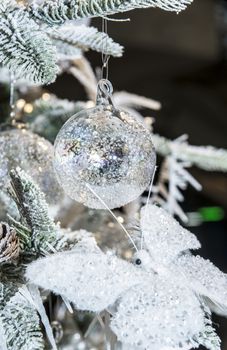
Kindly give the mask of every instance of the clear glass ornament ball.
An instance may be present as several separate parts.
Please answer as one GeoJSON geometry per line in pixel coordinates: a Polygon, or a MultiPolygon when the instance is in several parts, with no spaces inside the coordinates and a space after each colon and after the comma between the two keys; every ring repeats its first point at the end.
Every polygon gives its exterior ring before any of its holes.
{"type": "Polygon", "coordinates": [[[56,204],[56,201],[59,201],[62,196],[62,191],[57,181],[53,167],[53,147],[51,143],[43,138],[25,129],[10,129],[0,132],[0,191],[6,190],[10,183],[10,178],[9,174],[12,169],[19,167],[29,174],[32,178],[40,187],[41,191],[45,193],[48,204],[56,204]]]}
{"type": "Polygon", "coordinates": [[[102,201],[111,209],[120,207],[135,199],[148,187],[154,171],[156,162],[156,156],[149,131],[145,129],[143,125],[137,121],[127,112],[114,109],[112,105],[103,105],[101,104],[92,109],[88,109],[80,112],[70,118],[61,129],[55,141],[55,150],[54,165],[59,182],[67,194],[75,200],[91,208],[100,209],[104,209],[105,207],[102,201]]]}

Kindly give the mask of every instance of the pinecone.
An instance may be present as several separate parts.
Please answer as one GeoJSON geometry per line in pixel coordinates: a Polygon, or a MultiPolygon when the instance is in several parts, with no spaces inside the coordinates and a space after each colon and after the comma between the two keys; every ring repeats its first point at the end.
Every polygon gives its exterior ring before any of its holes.
{"type": "Polygon", "coordinates": [[[10,260],[16,259],[19,255],[19,240],[16,234],[16,233],[15,229],[11,228],[7,223],[0,223],[0,263],[3,263],[10,260]]]}

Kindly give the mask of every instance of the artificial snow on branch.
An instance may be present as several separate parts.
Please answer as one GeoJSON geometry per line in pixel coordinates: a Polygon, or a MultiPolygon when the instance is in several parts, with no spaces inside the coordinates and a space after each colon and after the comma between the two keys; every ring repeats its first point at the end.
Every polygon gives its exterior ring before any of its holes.
{"type": "Polygon", "coordinates": [[[59,228],[55,225],[53,221],[49,216],[48,207],[44,195],[39,188],[23,170],[17,168],[16,170],[12,170],[10,174],[15,199],[18,205],[23,218],[25,219],[26,224],[31,230],[31,244],[36,251],[44,252],[53,250],[52,244],[54,247],[58,242],[57,237],[59,233],[59,228]]]}
{"type": "Polygon", "coordinates": [[[178,204],[184,201],[184,196],[181,192],[187,188],[188,184],[198,191],[199,191],[203,188],[198,182],[186,169],[191,166],[191,163],[181,160],[181,157],[178,152],[179,147],[185,140],[186,135],[183,135],[172,142],[171,147],[171,154],[166,157],[163,162],[161,168],[158,182],[156,186],[154,186],[152,190],[153,194],[152,198],[152,202],[160,204],[163,207],[172,215],[177,215],[183,222],[187,222],[188,219],[181,206],[182,205],[178,204]]]}
{"type": "Polygon", "coordinates": [[[29,9],[33,16],[44,22],[51,24],[61,24],[69,20],[92,17],[103,16],[107,16],[112,14],[119,13],[139,8],[157,7],[163,9],[163,10],[179,12],[186,9],[187,5],[191,4],[193,0],[105,0],[107,1],[99,0],[82,1],[80,0],[49,0],[40,5],[36,3],[32,4],[29,9]]]}
{"type": "Polygon", "coordinates": [[[33,260],[38,255],[44,255],[63,250],[72,248],[79,241],[81,234],[86,232],[75,231],[73,232],[61,229],[59,225],[56,225],[50,216],[48,206],[44,196],[37,184],[32,181],[31,177],[22,170],[18,168],[10,172],[11,184],[13,189],[12,194],[13,198],[15,201],[21,214],[22,222],[18,222],[10,218],[19,236],[21,241],[23,241],[23,249],[21,253],[27,259],[33,260]]]}
{"type": "MultiPolygon", "coordinates": [[[[184,143],[179,144],[176,151],[179,159],[189,162],[193,165],[205,170],[210,171],[216,171],[227,172],[227,150],[223,149],[218,149],[214,147],[210,146],[194,146],[190,145],[186,142],[182,142],[184,143]]],[[[163,137],[156,134],[152,134],[152,138],[157,152],[163,156],[167,156],[171,154],[171,145],[174,142],[163,137]]]]}
{"type": "Polygon", "coordinates": [[[153,110],[160,110],[161,108],[161,104],[160,102],[153,99],[142,96],[141,96],[124,91],[119,91],[121,92],[115,92],[114,95],[114,102],[122,107],[126,106],[128,108],[134,108],[138,109],[147,108],[153,110]]]}
{"type": "Polygon", "coordinates": [[[56,50],[52,44],[51,40],[29,16],[28,12],[24,11],[23,7],[16,6],[14,2],[6,0],[3,0],[0,9],[0,40],[1,44],[0,53],[0,63],[8,68],[12,72],[16,74],[16,76],[26,78],[35,84],[43,84],[52,82],[55,80],[58,71],[56,50]]]}
{"type": "Polygon", "coordinates": [[[4,0],[0,5],[0,38],[1,42],[0,55],[0,63],[14,73],[16,78],[24,78],[33,84],[40,84],[42,85],[52,83],[56,78],[59,71],[58,61],[63,59],[68,60],[74,59],[82,56],[82,52],[90,49],[117,57],[122,56],[123,48],[112,40],[107,34],[98,32],[95,28],[82,25],[68,24],[62,27],[49,28],[40,24],[36,17],[31,18],[31,14],[25,6],[18,4],[12,0],[4,0]]]}
{"type": "Polygon", "coordinates": [[[4,308],[1,313],[0,317],[4,330],[5,338],[6,340],[7,350],[26,350],[30,349],[35,350],[44,350],[44,341],[43,336],[40,325],[40,321],[37,313],[33,305],[20,294],[19,290],[6,304],[4,308]]]}
{"type": "Polygon", "coordinates": [[[8,279],[7,281],[7,275],[3,278],[3,271],[1,271],[0,296],[0,346],[1,350],[26,350],[30,349],[37,350],[44,350],[44,342],[43,335],[41,330],[39,318],[34,307],[19,293],[20,283],[12,282],[8,279]]]}
{"type": "Polygon", "coordinates": [[[31,178],[19,169],[17,169],[11,172],[11,176],[13,191],[12,195],[21,213],[21,223],[9,217],[12,227],[3,223],[0,224],[0,251],[1,255],[0,270],[0,350],[43,350],[45,347],[40,321],[40,317],[44,326],[53,349],[57,349],[54,340],[53,333],[40,296],[37,289],[27,288],[24,274],[27,263],[32,261],[44,255],[63,250],[71,250],[80,239],[90,234],[85,231],[66,232],[57,227],[49,216],[46,202],[44,196],[36,185],[32,182],[31,178]],[[18,252],[18,244],[21,246],[18,252]],[[37,292],[32,294],[32,290],[37,292]]]}
{"type": "Polygon", "coordinates": [[[12,10],[16,5],[17,7],[17,2],[14,0],[3,0],[0,4],[0,14],[6,11],[7,10],[11,9],[12,10]]]}
{"type": "Polygon", "coordinates": [[[85,51],[91,49],[105,54],[110,55],[117,57],[121,57],[123,52],[123,47],[117,43],[114,42],[107,34],[100,32],[94,27],[88,27],[84,25],[80,25],[68,24],[62,26],[58,28],[51,29],[49,32],[50,36],[53,40],[54,44],[57,48],[59,53],[62,54],[61,46],[63,45],[64,54],[66,57],[66,44],[69,51],[68,57],[73,59],[72,52],[73,48],[81,49],[85,51]]]}

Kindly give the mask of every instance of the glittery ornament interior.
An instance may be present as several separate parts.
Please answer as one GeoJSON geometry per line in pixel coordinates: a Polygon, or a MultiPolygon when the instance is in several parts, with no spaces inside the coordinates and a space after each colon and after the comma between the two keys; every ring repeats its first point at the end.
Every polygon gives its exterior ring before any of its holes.
{"type": "Polygon", "coordinates": [[[121,111],[116,111],[110,106],[104,106],[100,105],[93,109],[89,109],[81,112],[72,117],[63,127],[58,134],[55,144],[55,158],[54,165],[60,183],[68,195],[72,198],[92,208],[100,209],[104,206],[89,188],[90,187],[110,208],[114,208],[122,206],[138,197],[148,186],[154,170],[156,158],[155,153],[149,132],[139,123],[131,117],[128,113],[121,111]]]}
{"type": "Polygon", "coordinates": [[[31,132],[24,129],[11,129],[0,133],[0,188],[5,189],[9,184],[9,174],[10,170],[18,166],[29,174],[33,179],[40,186],[41,190],[45,193],[48,203],[52,204],[59,200],[62,193],[56,179],[53,169],[53,147],[50,142],[39,136],[31,132]]]}

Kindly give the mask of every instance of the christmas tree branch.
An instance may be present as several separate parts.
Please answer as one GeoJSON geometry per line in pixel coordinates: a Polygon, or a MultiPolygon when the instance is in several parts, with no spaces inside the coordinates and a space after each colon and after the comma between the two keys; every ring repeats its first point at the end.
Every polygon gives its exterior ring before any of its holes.
{"type": "Polygon", "coordinates": [[[18,78],[24,78],[35,84],[49,84],[55,80],[59,71],[58,60],[74,59],[82,56],[82,51],[86,51],[90,49],[117,57],[122,56],[123,48],[112,40],[108,35],[97,31],[94,27],[79,26],[72,24],[56,28],[46,26],[39,23],[35,17],[31,18],[31,14],[25,6],[17,4],[14,0],[2,0],[0,7],[0,38],[1,42],[0,53],[0,64],[9,69],[18,78]]]}
{"type": "MultiPolygon", "coordinates": [[[[0,318],[3,329],[3,335],[7,350],[25,350],[29,349],[36,350],[40,350],[44,349],[44,342],[43,335],[41,330],[39,318],[35,308],[31,303],[23,297],[19,291],[15,292],[15,287],[13,290],[14,294],[1,310],[0,314],[0,318]]],[[[6,285],[4,296],[8,299],[9,295],[11,294],[8,285],[6,285]]],[[[1,306],[3,305],[1,302],[1,306]]],[[[2,346],[2,340],[1,343],[2,346]]]]}
{"type": "Polygon", "coordinates": [[[203,303],[202,302],[202,307],[205,313],[205,322],[206,322],[205,326],[205,330],[204,332],[199,334],[195,339],[198,344],[200,344],[210,350],[220,350],[221,348],[221,341],[219,337],[216,333],[216,331],[212,324],[211,316],[211,312],[207,306],[203,303]]]}
{"type": "Polygon", "coordinates": [[[50,217],[48,211],[48,207],[44,195],[40,190],[38,186],[32,182],[31,178],[23,171],[18,168],[16,170],[12,170],[10,174],[12,187],[18,202],[19,209],[22,215],[25,220],[27,225],[31,230],[31,245],[36,252],[41,252],[45,253],[51,251],[53,251],[58,244],[60,239],[60,229],[55,225],[53,221],[50,217]]]}
{"type": "Polygon", "coordinates": [[[193,0],[105,0],[107,1],[99,0],[82,1],[80,0],[49,0],[40,5],[36,4],[32,4],[29,9],[34,17],[42,21],[53,25],[57,24],[61,24],[68,20],[73,20],[83,18],[102,16],[106,16],[127,11],[138,8],[158,7],[164,10],[179,12],[185,9],[193,0]]]}
{"type": "Polygon", "coordinates": [[[89,49],[109,55],[117,57],[121,57],[123,52],[123,47],[113,41],[107,34],[98,32],[96,28],[92,27],[88,27],[84,25],[80,25],[68,24],[62,26],[58,28],[54,28],[48,31],[49,34],[52,39],[54,44],[57,48],[59,53],[62,54],[61,46],[63,45],[63,52],[65,57],[67,57],[66,46],[67,44],[69,51],[68,57],[73,59],[74,57],[70,55],[72,51],[75,47],[85,51],[89,49]]]}
{"type": "MultiPolygon", "coordinates": [[[[227,172],[227,150],[223,149],[218,149],[214,147],[210,146],[194,146],[190,145],[186,142],[178,145],[177,151],[175,148],[179,159],[190,162],[191,164],[196,166],[204,170],[211,171],[216,171],[227,172]]],[[[156,134],[153,134],[152,137],[154,144],[156,148],[157,152],[163,156],[167,156],[171,154],[171,146],[174,141],[169,140],[164,137],[160,136],[156,134]]]]}
{"type": "Polygon", "coordinates": [[[18,208],[25,223],[28,227],[28,229],[23,229],[24,225],[15,221],[11,221],[17,231],[21,241],[23,244],[23,252],[22,250],[23,257],[26,261],[34,259],[34,256],[50,254],[59,251],[70,249],[77,243],[81,235],[80,231],[70,232],[66,232],[56,225],[50,216],[48,210],[48,206],[46,202],[44,194],[40,190],[38,186],[32,180],[23,170],[18,168],[10,172],[12,188],[17,201],[18,208]]]}
{"type": "Polygon", "coordinates": [[[0,39],[1,43],[0,54],[0,63],[14,73],[19,77],[23,77],[28,79],[35,84],[42,84],[49,83],[55,80],[58,71],[56,51],[52,44],[51,40],[40,28],[24,9],[22,6],[18,6],[14,1],[4,0],[0,6],[0,39]]]}
{"type": "Polygon", "coordinates": [[[161,108],[161,103],[155,100],[134,94],[126,92],[127,91],[123,91],[119,92],[115,92],[114,95],[114,102],[118,105],[125,106],[129,108],[133,108],[137,109],[146,108],[153,110],[160,110],[161,108]]]}

